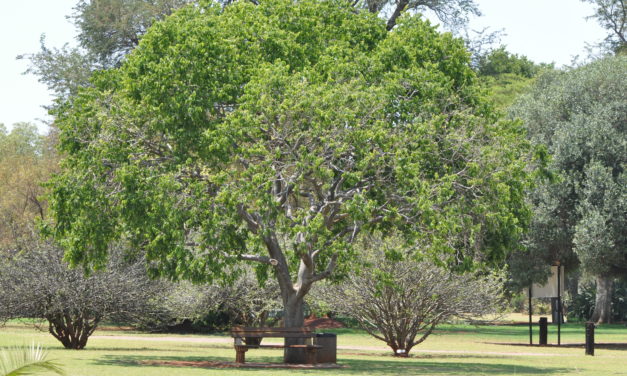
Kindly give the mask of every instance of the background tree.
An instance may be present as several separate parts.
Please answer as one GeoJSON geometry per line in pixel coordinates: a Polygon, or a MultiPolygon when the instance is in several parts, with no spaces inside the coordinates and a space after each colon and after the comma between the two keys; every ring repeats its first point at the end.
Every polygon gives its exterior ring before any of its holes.
{"type": "Polygon", "coordinates": [[[385,342],[392,350],[395,356],[407,357],[412,348],[421,343],[430,335],[437,325],[453,318],[476,319],[480,316],[498,312],[502,303],[500,296],[503,289],[502,277],[495,274],[480,276],[473,273],[456,274],[429,261],[416,261],[405,252],[394,247],[393,243],[376,241],[371,239],[359,259],[360,266],[338,285],[326,286],[324,290],[319,290],[313,295],[320,295],[323,301],[337,311],[356,319],[361,327],[374,337],[385,342]]]}
{"type": "Polygon", "coordinates": [[[57,168],[57,159],[54,147],[54,134],[44,136],[38,135],[36,126],[26,123],[17,123],[9,133],[0,125],[0,319],[23,317],[45,318],[49,323],[49,331],[68,348],[83,348],[88,338],[101,320],[114,314],[144,312],[149,309],[145,304],[158,285],[148,280],[142,264],[123,265],[121,255],[115,254],[107,272],[100,272],[86,278],[80,270],[67,270],[67,264],[62,261],[63,251],[41,240],[36,221],[46,219],[47,203],[40,198],[44,191],[41,185],[57,168]]]}
{"type": "Polygon", "coordinates": [[[474,61],[474,67],[481,81],[490,90],[490,97],[501,110],[506,111],[517,99],[521,95],[529,90],[536,77],[545,71],[553,69],[553,66],[548,64],[536,64],[528,59],[526,56],[522,56],[508,52],[504,45],[494,49],[488,48],[485,52],[478,51],[478,53],[473,55],[474,61]]]}
{"type": "Polygon", "coordinates": [[[41,243],[20,253],[0,258],[0,318],[4,320],[24,317],[45,319],[48,324],[46,330],[68,349],[82,349],[86,346],[88,339],[102,321],[106,319],[120,320],[133,323],[140,317],[145,317],[157,311],[157,300],[162,290],[160,286],[145,275],[145,267],[143,262],[129,262],[124,260],[121,251],[113,252],[107,270],[94,272],[86,277],[81,269],[69,269],[67,263],[63,261],[63,251],[47,243],[41,243]]]}
{"type": "Polygon", "coordinates": [[[101,67],[105,68],[119,65],[124,57],[137,46],[141,37],[153,22],[164,18],[175,10],[193,1],[191,0],[80,0],[74,9],[74,13],[71,18],[79,31],[77,38],[81,47],[91,55],[92,55],[101,67]]]}
{"type": "Polygon", "coordinates": [[[47,179],[56,169],[57,158],[53,143],[53,135],[43,136],[38,134],[36,126],[28,123],[16,123],[10,132],[0,123],[0,248],[6,252],[21,249],[37,239],[38,235],[34,225],[36,219],[43,219],[46,211],[46,203],[39,198],[45,192],[40,184],[47,179]]]}
{"type": "Polygon", "coordinates": [[[255,275],[254,270],[247,265],[232,271],[237,277],[227,281],[219,281],[209,284],[193,284],[188,281],[180,281],[176,283],[164,284],[165,288],[163,302],[160,308],[159,314],[147,317],[139,324],[146,328],[169,331],[178,329],[186,331],[207,330],[227,330],[234,325],[239,325],[255,327],[266,326],[272,326],[279,321],[280,315],[275,314],[281,309],[280,295],[277,283],[274,279],[268,279],[261,286],[255,275]]]}
{"type": "Polygon", "coordinates": [[[547,145],[552,158],[551,167],[561,176],[557,182],[540,186],[533,195],[535,213],[530,240],[530,247],[543,253],[553,255],[554,260],[571,259],[573,250],[584,270],[597,278],[597,301],[592,320],[608,323],[610,310],[609,304],[613,278],[627,273],[626,219],[627,197],[625,171],[627,151],[625,147],[627,103],[626,79],[627,57],[615,57],[606,59],[566,72],[554,72],[539,79],[533,90],[514,106],[512,113],[525,121],[531,140],[535,143],[547,145]]]}
{"type": "Polygon", "coordinates": [[[481,14],[477,5],[474,0],[358,0],[354,2],[357,7],[366,9],[373,14],[381,15],[386,21],[386,27],[389,31],[396,25],[398,17],[404,12],[411,12],[411,13],[428,11],[433,13],[446,27],[453,30],[457,30],[464,27],[467,23],[470,15],[474,15],[478,16],[481,14]]]}
{"type": "Polygon", "coordinates": [[[595,13],[589,17],[596,19],[601,26],[607,30],[609,34],[601,45],[602,50],[614,53],[622,53],[627,52],[627,2],[624,0],[580,0],[589,3],[595,5],[595,13]]]}
{"type": "Polygon", "coordinates": [[[178,8],[193,1],[191,0],[79,0],[74,9],[74,13],[68,17],[78,29],[77,39],[80,45],[72,47],[67,44],[60,48],[48,48],[45,43],[45,35],[41,39],[41,48],[39,52],[21,55],[17,57],[29,60],[30,66],[26,72],[39,76],[39,81],[45,84],[54,95],[57,103],[66,101],[76,94],[79,88],[89,86],[89,80],[94,71],[119,66],[124,57],[137,46],[141,37],[152,23],[164,18],[178,8]]]}

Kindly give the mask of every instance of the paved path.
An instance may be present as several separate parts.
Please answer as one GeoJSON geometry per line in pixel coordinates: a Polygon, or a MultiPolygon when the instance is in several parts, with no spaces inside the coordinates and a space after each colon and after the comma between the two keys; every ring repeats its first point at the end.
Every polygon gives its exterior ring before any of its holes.
{"type": "MultiPolygon", "coordinates": [[[[204,337],[170,336],[152,336],[148,337],[136,336],[104,335],[90,336],[90,339],[107,339],[129,341],[146,341],[169,342],[194,343],[208,343],[233,344],[233,339],[226,337],[204,337]]],[[[453,354],[476,355],[518,356],[550,356],[552,357],[575,356],[571,354],[539,353],[531,352],[505,352],[483,351],[449,350],[434,350],[413,348],[412,354],[422,353],[429,354],[453,354]]],[[[338,345],[338,349],[345,350],[372,351],[390,351],[389,347],[375,346],[338,345]]],[[[268,344],[281,344],[277,342],[265,342],[268,344]]]]}

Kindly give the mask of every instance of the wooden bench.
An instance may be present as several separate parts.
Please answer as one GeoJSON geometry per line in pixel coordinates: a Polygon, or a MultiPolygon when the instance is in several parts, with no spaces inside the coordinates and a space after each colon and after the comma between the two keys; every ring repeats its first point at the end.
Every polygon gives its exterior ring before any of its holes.
{"type": "Polygon", "coordinates": [[[248,349],[265,348],[299,348],[305,350],[306,358],[306,364],[316,364],[317,350],[323,346],[315,345],[316,335],[311,327],[280,328],[261,327],[259,328],[249,327],[233,327],[231,331],[231,335],[234,339],[234,345],[236,352],[236,363],[245,363],[245,354],[248,349]],[[260,344],[261,338],[266,338],[305,339],[306,344],[260,344]]]}

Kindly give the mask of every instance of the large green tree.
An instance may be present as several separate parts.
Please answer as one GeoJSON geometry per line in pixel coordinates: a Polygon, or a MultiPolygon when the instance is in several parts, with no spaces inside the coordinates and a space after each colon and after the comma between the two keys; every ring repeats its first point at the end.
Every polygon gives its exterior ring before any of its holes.
{"type": "MultiPolygon", "coordinates": [[[[199,0],[78,0],[73,13],[67,17],[76,25],[78,33],[76,37],[78,45],[73,47],[67,44],[60,48],[46,46],[44,34],[41,39],[41,47],[39,52],[17,56],[29,60],[30,65],[26,72],[36,75],[54,95],[57,102],[63,102],[75,95],[78,89],[90,85],[90,78],[94,71],[119,66],[127,55],[135,48],[146,31],[152,23],[165,17],[186,4],[198,4],[199,0]]],[[[479,9],[473,0],[368,0],[351,2],[353,6],[359,9],[365,9],[386,19],[388,30],[395,26],[397,18],[404,12],[431,12],[445,25],[452,29],[459,28],[466,24],[470,14],[479,15],[479,9]]],[[[217,0],[224,6],[234,2],[230,0],[217,0]]],[[[258,4],[257,0],[250,0],[251,4],[258,4]]]]}
{"type": "Polygon", "coordinates": [[[557,181],[539,186],[532,196],[535,212],[529,246],[553,259],[549,261],[571,262],[575,254],[585,270],[597,278],[597,303],[592,319],[599,322],[607,322],[610,318],[610,301],[613,277],[627,274],[627,179],[625,173],[627,158],[626,141],[627,107],[627,57],[612,57],[569,71],[548,74],[539,79],[533,90],[514,106],[512,113],[524,119],[532,142],[546,145],[552,157],[551,167],[561,176],[557,181]]]}
{"type": "Polygon", "coordinates": [[[476,262],[500,260],[514,246],[529,213],[522,199],[527,182],[526,159],[528,146],[517,122],[499,121],[481,96],[462,41],[438,32],[418,17],[405,17],[393,31],[386,31],[385,21],[342,2],[268,0],[256,5],[240,2],[224,7],[213,4],[185,8],[153,26],[120,68],[96,75],[93,88],[87,88],[56,112],[64,170],[52,181],[51,204],[55,222],[51,230],[72,263],[98,268],[104,265],[108,243],[123,237],[146,254],[153,274],[198,281],[232,277],[230,266],[242,260],[256,262],[259,276],[273,275],[278,281],[285,310],[285,326],[303,325],[303,300],[314,282],[346,272],[356,251],[352,244],[365,232],[399,230],[409,247],[418,244],[424,253],[443,254],[447,263],[463,268],[476,262]]]}

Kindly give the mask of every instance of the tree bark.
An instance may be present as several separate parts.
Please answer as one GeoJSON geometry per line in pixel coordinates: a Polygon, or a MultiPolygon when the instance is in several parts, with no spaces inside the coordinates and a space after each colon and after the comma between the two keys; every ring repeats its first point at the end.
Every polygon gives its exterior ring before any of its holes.
{"type": "Polygon", "coordinates": [[[396,22],[397,18],[401,15],[402,11],[406,8],[409,3],[409,0],[399,0],[397,3],[395,8],[392,14],[388,20],[386,25],[386,29],[389,31],[393,29],[396,24],[396,22]]]}
{"type": "MultiPolygon", "coordinates": [[[[308,252],[302,255],[296,281],[292,281],[287,261],[275,234],[270,232],[264,239],[270,258],[275,261],[271,264],[274,268],[274,272],[280,287],[284,310],[284,327],[304,327],[304,298],[310,290],[313,283],[325,278],[333,272],[338,254],[333,255],[325,271],[316,274],[314,264],[315,252],[308,252]]],[[[294,348],[285,348],[284,355],[284,363],[299,363],[301,364],[306,362],[306,353],[304,349],[294,348]]],[[[301,344],[305,343],[305,338],[285,338],[285,345],[301,344]]]]}
{"type": "Polygon", "coordinates": [[[82,315],[75,316],[68,314],[58,314],[45,316],[49,323],[49,332],[58,340],[59,340],[66,349],[72,349],[79,350],[85,348],[88,340],[95,330],[99,322],[99,318],[91,318],[80,316],[82,315]]]}
{"type": "Polygon", "coordinates": [[[611,323],[611,301],[613,286],[613,280],[611,277],[603,276],[596,276],[596,295],[595,308],[590,320],[599,324],[604,323],[611,323]]]}
{"type": "MultiPolygon", "coordinates": [[[[304,327],[304,302],[302,297],[298,297],[296,293],[293,293],[284,303],[284,327],[288,328],[291,327],[304,327]]],[[[292,363],[301,364],[306,363],[306,353],[304,349],[294,348],[284,348],[284,363],[292,363]]],[[[288,345],[304,344],[306,340],[299,338],[285,338],[285,344],[288,345]]]]}

